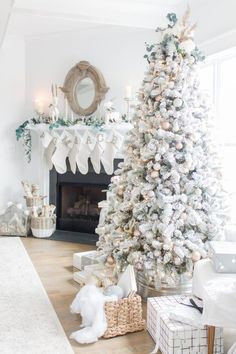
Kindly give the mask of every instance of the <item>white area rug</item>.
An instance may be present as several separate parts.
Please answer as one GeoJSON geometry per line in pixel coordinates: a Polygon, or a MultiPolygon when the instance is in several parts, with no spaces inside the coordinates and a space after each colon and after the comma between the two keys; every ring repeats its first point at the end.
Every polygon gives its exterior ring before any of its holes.
{"type": "Polygon", "coordinates": [[[38,276],[30,259],[20,239],[18,238],[6,238],[0,237],[0,354],[72,354],[74,353],[54,310],[38,276]]]}

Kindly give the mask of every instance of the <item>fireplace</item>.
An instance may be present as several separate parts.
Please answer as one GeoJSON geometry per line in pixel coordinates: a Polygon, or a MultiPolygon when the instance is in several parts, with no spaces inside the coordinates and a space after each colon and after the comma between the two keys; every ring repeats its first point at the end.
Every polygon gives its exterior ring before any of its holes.
{"type": "MultiPolygon", "coordinates": [[[[106,174],[106,173],[102,167],[100,174],[96,174],[90,162],[89,165],[89,169],[86,175],[81,174],[78,170],[75,175],[70,171],[69,164],[66,174],[58,174],[55,169],[51,170],[50,175],[50,203],[55,204],[56,206],[57,222],[57,229],[53,237],[54,239],[59,240],[91,244],[95,244],[98,239],[95,230],[98,224],[100,211],[98,207],[98,203],[106,198],[105,190],[107,189],[111,176],[106,174]]],[[[115,169],[121,160],[116,159],[114,163],[115,169]]]]}

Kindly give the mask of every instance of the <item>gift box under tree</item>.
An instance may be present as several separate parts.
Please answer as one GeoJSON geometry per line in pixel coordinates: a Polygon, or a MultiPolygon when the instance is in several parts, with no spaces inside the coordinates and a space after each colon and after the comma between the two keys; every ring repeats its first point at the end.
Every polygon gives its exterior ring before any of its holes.
{"type": "MultiPolygon", "coordinates": [[[[163,297],[148,298],[147,305],[147,329],[155,342],[159,338],[159,348],[162,354],[207,354],[207,327],[203,326],[200,328],[189,325],[170,319],[168,313],[171,306],[176,303],[176,305],[184,300],[185,296],[161,296],[163,297]]],[[[223,328],[216,328],[214,350],[214,354],[223,354],[223,328]]]]}
{"type": "Polygon", "coordinates": [[[236,242],[222,241],[212,241],[210,242],[209,243],[210,247],[210,251],[209,253],[212,260],[214,269],[216,273],[236,273],[236,242]]]}

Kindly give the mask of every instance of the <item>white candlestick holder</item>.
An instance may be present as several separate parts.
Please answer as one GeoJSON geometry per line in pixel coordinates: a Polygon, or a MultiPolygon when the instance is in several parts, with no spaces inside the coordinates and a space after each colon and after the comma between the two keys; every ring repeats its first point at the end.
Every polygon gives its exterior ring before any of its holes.
{"type": "Polygon", "coordinates": [[[131,103],[135,100],[131,97],[125,97],[124,99],[126,102],[126,109],[127,121],[130,122],[131,122],[131,103]]]}

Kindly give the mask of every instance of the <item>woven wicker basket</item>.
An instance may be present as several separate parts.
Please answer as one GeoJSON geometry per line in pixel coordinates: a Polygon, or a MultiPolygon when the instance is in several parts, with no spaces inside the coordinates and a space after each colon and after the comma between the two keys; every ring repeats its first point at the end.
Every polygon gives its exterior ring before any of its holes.
{"type": "Polygon", "coordinates": [[[136,294],[132,294],[128,297],[117,301],[111,302],[106,302],[104,308],[108,327],[103,337],[105,338],[109,338],[117,336],[124,335],[127,333],[139,331],[143,330],[145,326],[145,321],[142,317],[142,308],[141,297],[136,294]]]}
{"type": "Polygon", "coordinates": [[[56,216],[52,216],[54,217],[31,217],[31,227],[33,236],[37,237],[42,238],[50,237],[54,232],[56,228],[56,216]]]}
{"type": "Polygon", "coordinates": [[[37,206],[35,207],[42,206],[43,202],[43,200],[45,197],[46,196],[30,197],[24,196],[24,199],[25,197],[27,207],[30,207],[37,206]]]}

